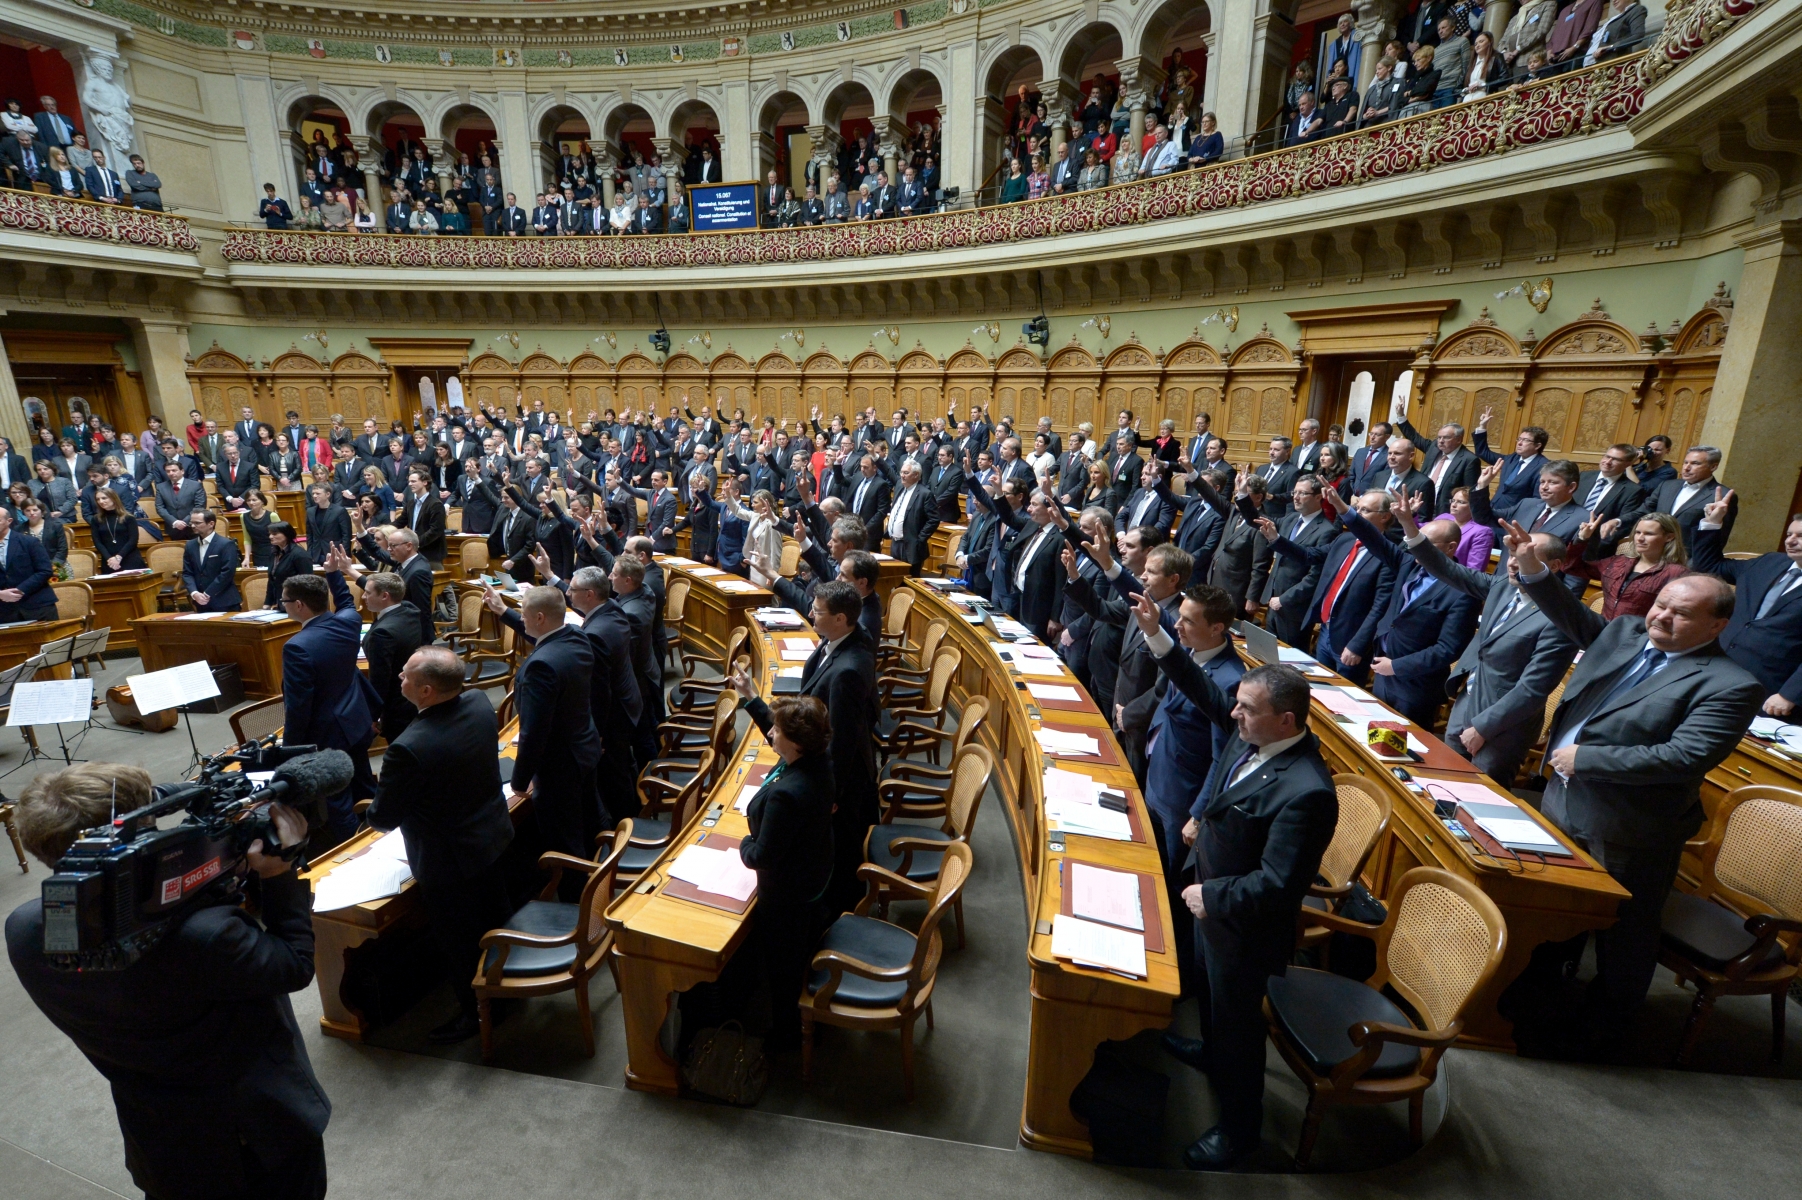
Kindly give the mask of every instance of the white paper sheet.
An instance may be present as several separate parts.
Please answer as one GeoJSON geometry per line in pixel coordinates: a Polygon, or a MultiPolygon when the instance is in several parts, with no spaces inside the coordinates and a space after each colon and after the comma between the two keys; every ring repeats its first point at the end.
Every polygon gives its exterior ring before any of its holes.
{"type": "Polygon", "coordinates": [[[127,680],[140,713],[146,715],[215,697],[221,694],[206,661],[196,661],[160,671],[128,676],[127,680]]]}
{"type": "Polygon", "coordinates": [[[756,890],[756,873],[744,866],[737,850],[718,850],[698,845],[688,845],[669,866],[672,877],[688,882],[703,891],[741,901],[747,900],[756,890]]]}
{"type": "Polygon", "coordinates": [[[11,695],[7,726],[23,726],[87,721],[92,713],[93,680],[88,678],[15,683],[11,695]]]}
{"type": "Polygon", "coordinates": [[[1045,752],[1066,755],[1073,754],[1099,757],[1101,748],[1098,739],[1087,735],[1071,733],[1056,729],[1040,728],[1033,731],[1036,739],[1045,752]]]}
{"type": "Polygon", "coordinates": [[[783,678],[801,679],[804,675],[804,669],[801,667],[786,667],[779,669],[776,673],[776,677],[783,678]]]}
{"type": "Polygon", "coordinates": [[[687,568],[689,573],[701,577],[713,577],[722,576],[728,573],[714,567],[695,565],[687,568]]]}
{"type": "Polygon", "coordinates": [[[747,812],[751,801],[761,789],[762,783],[745,784],[733,805],[733,810],[741,814],[747,812]]]}
{"type": "Polygon", "coordinates": [[[1072,910],[1075,916],[1144,932],[1142,898],[1137,875],[1071,861],[1068,868],[1072,910]]]}
{"type": "Polygon", "coordinates": [[[1075,687],[1028,682],[1027,687],[1028,693],[1038,699],[1047,701],[1080,702],[1081,696],[1075,687]]]}
{"type": "Polygon", "coordinates": [[[800,662],[804,663],[811,658],[813,651],[811,647],[804,649],[793,649],[785,647],[781,652],[781,660],[788,662],[800,662]]]}
{"type": "Polygon", "coordinates": [[[398,894],[412,876],[401,833],[397,830],[387,833],[357,858],[337,866],[328,874],[314,883],[313,912],[332,911],[398,894]]]}
{"type": "Polygon", "coordinates": [[[1053,648],[1037,643],[1016,643],[1012,648],[1019,654],[1028,658],[1057,660],[1058,656],[1053,648]]]}
{"type": "Polygon", "coordinates": [[[717,584],[720,590],[733,594],[740,594],[761,591],[758,586],[745,580],[739,579],[728,579],[717,584]]]}
{"type": "Polygon", "coordinates": [[[1554,854],[1567,853],[1561,843],[1536,823],[1526,818],[1493,818],[1479,817],[1476,822],[1482,829],[1498,842],[1510,848],[1526,848],[1554,854]]]}
{"type": "Polygon", "coordinates": [[[1059,913],[1053,919],[1052,952],[1055,957],[1068,959],[1077,964],[1144,978],[1147,974],[1146,957],[1143,935],[1103,925],[1059,913]]]}

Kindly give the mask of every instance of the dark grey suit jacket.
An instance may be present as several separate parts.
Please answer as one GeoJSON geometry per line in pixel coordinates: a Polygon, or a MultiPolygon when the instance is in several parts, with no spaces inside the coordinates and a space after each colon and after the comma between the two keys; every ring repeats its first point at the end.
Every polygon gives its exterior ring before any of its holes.
{"type": "MultiPolygon", "coordinates": [[[[1706,773],[1724,761],[1744,735],[1766,694],[1760,682],[1726,656],[1716,641],[1682,657],[1591,711],[1578,739],[1574,775],[1563,786],[1554,774],[1542,810],[1560,829],[1588,840],[1639,848],[1663,847],[1692,837],[1702,822],[1699,788],[1706,773]]],[[[1563,731],[1586,712],[1648,643],[1644,618],[1624,615],[1610,622],[1586,606],[1551,573],[1523,585],[1527,595],[1586,653],[1571,677],[1553,719],[1548,745],[1556,745],[1563,731]]]]}

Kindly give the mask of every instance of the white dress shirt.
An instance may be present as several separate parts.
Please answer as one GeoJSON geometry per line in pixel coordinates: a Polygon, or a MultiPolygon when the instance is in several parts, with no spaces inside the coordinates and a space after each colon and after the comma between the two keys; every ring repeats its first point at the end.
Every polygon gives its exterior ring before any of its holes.
{"type": "Polygon", "coordinates": [[[1296,735],[1262,746],[1234,772],[1227,786],[1233,786],[1264,765],[1301,741],[1307,736],[1307,730],[1296,735]]]}
{"type": "Polygon", "coordinates": [[[1026,577],[1032,561],[1039,552],[1053,529],[1052,525],[1048,523],[1040,528],[1021,555],[1020,561],[1014,573],[1015,588],[1023,590],[1026,577]]]}

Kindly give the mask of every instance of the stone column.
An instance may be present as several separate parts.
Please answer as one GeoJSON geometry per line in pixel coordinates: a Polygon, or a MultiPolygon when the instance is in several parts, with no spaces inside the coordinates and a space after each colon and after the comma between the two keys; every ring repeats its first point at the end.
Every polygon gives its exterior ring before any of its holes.
{"type": "Polygon", "coordinates": [[[676,140],[671,137],[652,137],[653,146],[659,157],[659,165],[663,180],[664,199],[663,206],[667,210],[673,188],[680,185],[682,181],[682,161],[676,140]]]}
{"type": "Polygon", "coordinates": [[[190,328],[185,322],[145,318],[128,320],[143,377],[148,411],[162,417],[169,428],[179,428],[186,422],[176,420],[193,407],[192,391],[186,372],[190,347],[190,328]]]}
{"type": "Polygon", "coordinates": [[[1146,131],[1146,114],[1151,105],[1153,95],[1165,78],[1162,66],[1146,57],[1140,56],[1118,60],[1115,65],[1120,74],[1121,95],[1126,98],[1131,110],[1131,124],[1127,136],[1137,155],[1146,131]]]}
{"type": "Polygon", "coordinates": [[[1201,36],[1206,56],[1201,100],[1203,113],[1214,111],[1218,102],[1218,80],[1220,73],[1218,69],[1217,50],[1219,35],[1218,30],[1211,28],[1201,36]]]}
{"type": "Polygon", "coordinates": [[[820,164],[816,174],[822,196],[826,178],[837,171],[838,157],[842,147],[842,137],[828,125],[818,124],[805,127],[811,142],[810,163],[820,164]]]}
{"type": "Polygon", "coordinates": [[[617,165],[610,146],[603,144],[601,150],[596,156],[596,168],[601,180],[601,193],[605,207],[611,210],[615,201],[614,174],[617,165]]]}
{"type": "Polygon", "coordinates": [[[1376,62],[1380,58],[1384,43],[1396,35],[1398,21],[1405,15],[1400,0],[1360,0],[1354,7],[1354,35],[1360,45],[1359,66],[1354,86],[1361,97],[1373,81],[1376,62]]]}
{"type": "Polygon", "coordinates": [[[1055,160],[1057,148],[1066,144],[1072,102],[1060,78],[1040,81],[1039,88],[1042,100],[1046,104],[1050,128],[1051,146],[1044,154],[1048,169],[1055,160]]]}
{"type": "Polygon", "coordinates": [[[1784,220],[1763,226],[1737,239],[1744,252],[1744,262],[1701,442],[1722,448],[1724,459],[1719,475],[1737,491],[1739,513],[1730,543],[1732,549],[1761,552],[1778,548],[1797,482],[1797,464],[1793,444],[1794,415],[1802,405],[1802,342],[1794,334],[1802,325],[1802,220],[1784,220]]]}
{"type": "Polygon", "coordinates": [[[0,436],[6,437],[16,452],[29,459],[33,438],[22,407],[21,396],[6,353],[3,338],[0,338],[0,436]]]}
{"type": "Polygon", "coordinates": [[[1292,19],[1297,0],[1253,0],[1251,15],[1218,23],[1216,53],[1210,56],[1210,84],[1221,132],[1229,140],[1254,133],[1267,113],[1275,111],[1284,81],[1289,76],[1288,59],[1296,35],[1292,19]]]}
{"type": "MultiPolygon", "coordinates": [[[[432,170],[440,185],[439,189],[441,197],[447,197],[454,185],[457,150],[453,139],[445,138],[427,141],[427,148],[432,160],[432,170]]],[[[478,177],[476,182],[479,187],[482,182],[478,177]]]]}
{"type": "Polygon", "coordinates": [[[720,125],[719,137],[722,179],[726,181],[761,180],[757,162],[759,148],[750,101],[750,83],[745,80],[728,80],[722,84],[725,103],[724,111],[719,113],[720,125]]]}
{"type": "Polygon", "coordinates": [[[1512,0],[1490,0],[1484,10],[1483,29],[1491,34],[1493,39],[1499,44],[1501,36],[1518,7],[1512,0]]]}
{"type": "Polygon", "coordinates": [[[892,130],[895,123],[894,118],[888,114],[876,114],[871,117],[872,129],[872,140],[892,185],[898,177],[897,168],[898,147],[893,139],[892,130]]]}
{"type": "Polygon", "coordinates": [[[372,136],[353,138],[353,144],[358,153],[364,177],[367,203],[378,219],[378,227],[384,228],[384,210],[386,206],[383,194],[383,179],[381,171],[384,148],[378,138],[372,136]]]}
{"type": "MultiPolygon", "coordinates": [[[[1001,146],[1007,130],[1006,110],[1002,103],[990,97],[978,96],[974,102],[975,148],[977,155],[973,172],[972,193],[983,186],[998,170],[1001,164],[1001,146]]],[[[985,200],[992,202],[993,196],[985,196],[985,200]]]]}
{"type": "Polygon", "coordinates": [[[980,96],[976,78],[977,44],[973,39],[951,43],[949,50],[950,60],[949,83],[941,99],[941,187],[959,189],[960,195],[953,205],[962,206],[973,204],[975,190],[980,183],[987,155],[987,139],[983,111],[987,99],[980,96]]]}

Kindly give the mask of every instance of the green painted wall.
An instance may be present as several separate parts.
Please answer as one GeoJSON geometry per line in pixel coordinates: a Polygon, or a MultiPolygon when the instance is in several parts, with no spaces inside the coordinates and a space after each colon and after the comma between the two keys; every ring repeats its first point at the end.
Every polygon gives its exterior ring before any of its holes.
{"type": "MultiPolygon", "coordinates": [[[[1459,299],[1459,306],[1448,315],[1442,335],[1468,324],[1486,305],[1499,325],[1518,338],[1531,327],[1541,336],[1587,312],[1597,297],[1615,320],[1637,334],[1651,322],[1661,331],[1701,309],[1721,282],[1736,288],[1743,256],[1734,250],[1697,259],[1619,266],[1548,269],[1534,274],[1554,280],[1554,298],[1546,314],[1537,314],[1523,297],[1497,300],[1494,295],[1520,281],[1511,277],[1390,287],[1378,283],[1332,292],[1309,290],[1217,297],[1204,304],[1053,312],[1050,317],[1053,350],[1076,340],[1100,356],[1123,344],[1131,333],[1151,349],[1168,348],[1187,339],[1200,321],[1218,308],[1237,305],[1241,316],[1237,332],[1229,336],[1220,323],[1204,327],[1202,336],[1213,345],[1239,345],[1266,324],[1277,338],[1293,345],[1300,333],[1287,311],[1386,302],[1459,299]],[[1111,317],[1110,336],[1104,340],[1091,318],[1103,312],[1111,317]]],[[[333,357],[354,349],[376,357],[362,335],[473,337],[472,355],[492,349],[515,361],[539,347],[565,361],[587,348],[612,361],[635,347],[648,352],[649,327],[521,329],[517,353],[501,336],[506,329],[402,326],[367,329],[328,326],[329,356],[303,335],[317,326],[196,324],[190,327],[193,353],[199,355],[214,343],[246,359],[269,360],[295,346],[316,357],[333,357]],[[617,350],[596,336],[605,331],[616,335],[617,350]]],[[[729,346],[752,360],[775,349],[800,359],[824,346],[844,359],[872,344],[894,356],[920,345],[942,357],[970,342],[989,354],[1014,345],[1027,312],[993,314],[1003,330],[996,344],[973,321],[885,319],[900,328],[900,344],[891,345],[874,318],[858,323],[804,325],[805,346],[799,350],[783,326],[711,327],[711,351],[699,343],[700,328],[671,326],[672,349],[685,349],[704,360],[729,346]]]]}

